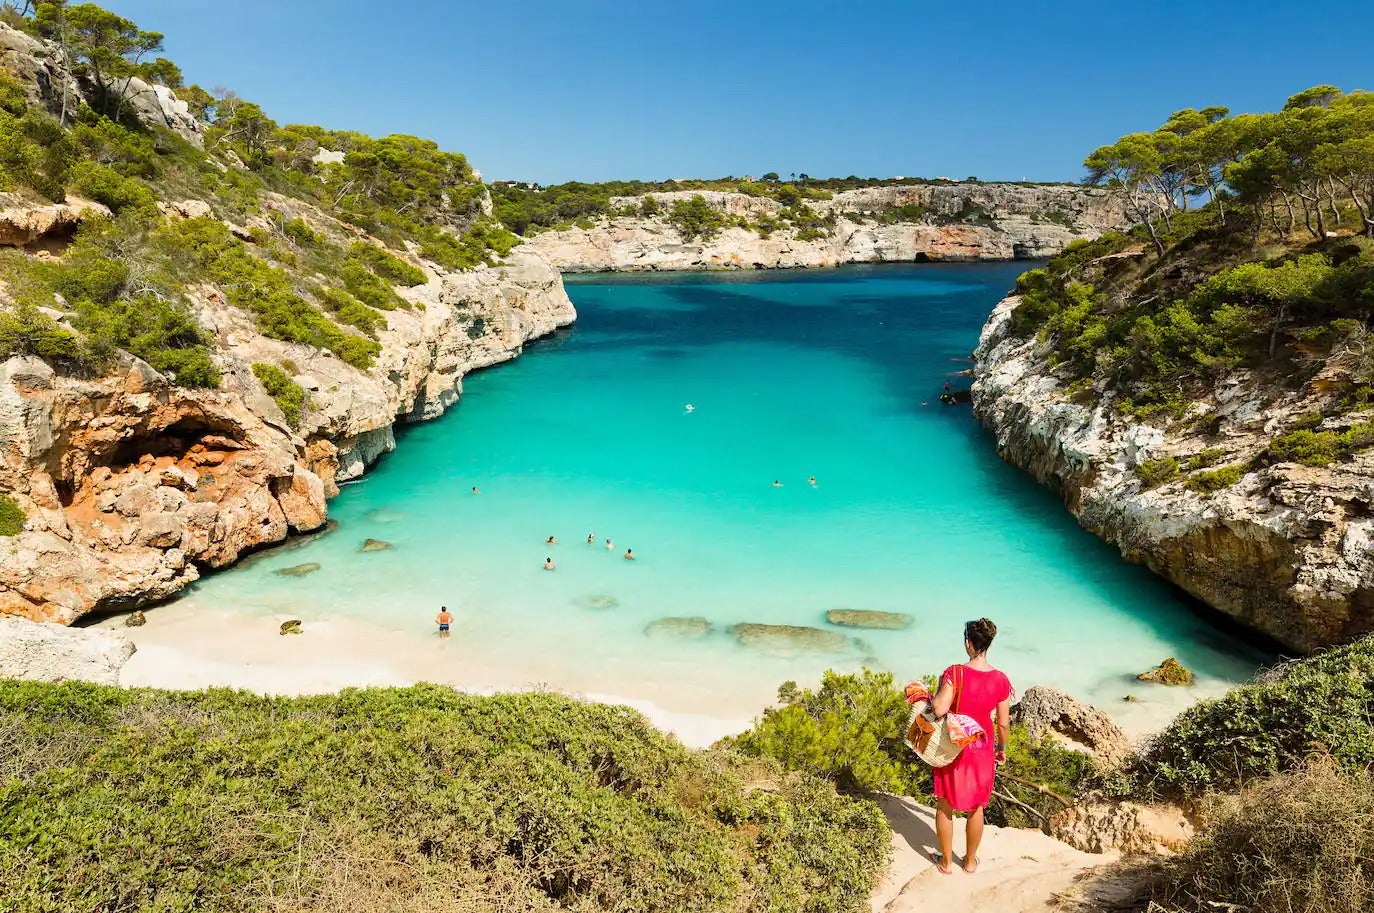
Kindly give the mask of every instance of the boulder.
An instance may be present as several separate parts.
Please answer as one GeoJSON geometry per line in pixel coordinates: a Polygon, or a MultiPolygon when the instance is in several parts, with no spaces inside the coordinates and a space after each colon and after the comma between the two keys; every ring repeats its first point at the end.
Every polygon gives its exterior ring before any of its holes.
{"type": "Polygon", "coordinates": [[[73,628],[55,624],[35,622],[13,616],[0,616],[0,677],[46,682],[83,681],[107,685],[119,685],[120,670],[137,649],[124,633],[100,628],[73,628]]]}
{"type": "Polygon", "coordinates": [[[665,637],[685,639],[697,639],[708,635],[712,630],[712,625],[705,617],[666,617],[655,620],[645,627],[644,634],[650,637],[665,637]]]}
{"type": "Polygon", "coordinates": [[[1166,659],[1156,668],[1137,676],[1138,680],[1165,685],[1174,686],[1191,685],[1195,679],[1193,673],[1172,657],[1166,659]]]}
{"type": "Polygon", "coordinates": [[[808,626],[783,625],[752,623],[742,623],[731,626],[730,630],[745,647],[767,651],[783,651],[840,652],[845,648],[845,638],[843,634],[808,626]]]}
{"type": "Polygon", "coordinates": [[[143,610],[136,610],[127,616],[124,622],[125,627],[139,627],[146,624],[146,616],[143,610]]]}
{"type": "Polygon", "coordinates": [[[1177,851],[1192,837],[1195,828],[1187,814],[1180,808],[1170,805],[1110,800],[1091,800],[1053,814],[1046,829],[1051,836],[1084,852],[1095,853],[1109,852],[1159,854],[1177,851]]]}
{"type": "Polygon", "coordinates": [[[366,539],[360,550],[364,552],[373,552],[391,549],[393,547],[392,543],[386,541],[373,538],[366,539]]]}
{"type": "Polygon", "coordinates": [[[895,630],[907,628],[914,622],[912,616],[902,613],[868,610],[833,609],[826,612],[826,619],[830,624],[849,627],[895,630]]]}
{"type": "Polygon", "coordinates": [[[1081,703],[1063,691],[1045,686],[1033,686],[1027,689],[1012,709],[1012,721],[1023,726],[1030,735],[1037,738],[1050,734],[1086,751],[1106,764],[1117,764],[1125,760],[1131,752],[1131,741],[1105,712],[1090,705],[1081,703]]]}
{"type": "Polygon", "coordinates": [[[320,570],[322,565],[317,562],[309,562],[279,569],[273,572],[278,576],[302,577],[320,570]]]}
{"type": "Polygon", "coordinates": [[[302,633],[302,624],[301,620],[295,619],[285,621],[280,624],[279,631],[280,635],[298,634],[302,633]]]}

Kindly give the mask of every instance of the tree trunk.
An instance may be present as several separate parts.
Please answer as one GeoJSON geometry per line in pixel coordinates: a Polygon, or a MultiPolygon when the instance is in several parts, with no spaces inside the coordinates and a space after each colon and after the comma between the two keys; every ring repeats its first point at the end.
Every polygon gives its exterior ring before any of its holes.
{"type": "Polygon", "coordinates": [[[1286,315],[1286,304],[1280,306],[1272,328],[1269,343],[1268,354],[1271,361],[1275,355],[1277,337],[1281,324],[1286,315]]]}

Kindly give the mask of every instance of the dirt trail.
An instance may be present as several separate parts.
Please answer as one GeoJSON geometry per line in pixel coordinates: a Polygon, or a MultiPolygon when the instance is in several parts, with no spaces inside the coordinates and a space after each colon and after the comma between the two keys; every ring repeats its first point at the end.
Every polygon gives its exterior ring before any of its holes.
{"type": "MultiPolygon", "coordinates": [[[[1054,896],[1065,890],[1085,872],[1115,861],[1117,856],[1085,854],[1036,830],[987,827],[979,853],[980,865],[975,875],[967,875],[956,866],[952,875],[941,875],[929,858],[936,845],[933,810],[904,797],[884,797],[878,800],[892,829],[893,866],[872,896],[873,913],[965,913],[1023,913],[1051,910],[1054,896]]],[[[954,843],[956,862],[962,861],[963,821],[957,821],[954,843]]]]}

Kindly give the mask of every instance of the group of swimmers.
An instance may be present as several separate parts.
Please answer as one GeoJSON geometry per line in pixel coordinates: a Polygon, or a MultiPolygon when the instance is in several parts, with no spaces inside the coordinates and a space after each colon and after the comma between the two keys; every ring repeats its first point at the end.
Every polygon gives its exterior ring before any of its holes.
{"type": "MultiPolygon", "coordinates": [[[[556,570],[556,565],[551,556],[546,558],[544,565],[546,571],[556,570]]],[[[622,557],[626,560],[637,560],[632,549],[628,548],[622,557]]],[[[616,549],[611,538],[605,538],[604,543],[605,549],[609,551],[616,549]]],[[[589,533],[586,539],[587,546],[594,546],[596,542],[596,537],[594,533],[589,533]]],[[[560,542],[555,536],[551,535],[545,541],[545,545],[555,545],[560,542]]]]}

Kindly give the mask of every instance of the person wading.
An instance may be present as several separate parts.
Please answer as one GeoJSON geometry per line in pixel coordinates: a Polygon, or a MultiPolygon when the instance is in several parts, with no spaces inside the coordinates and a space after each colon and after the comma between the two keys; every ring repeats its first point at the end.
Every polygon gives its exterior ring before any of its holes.
{"type": "Polygon", "coordinates": [[[952,764],[934,769],[934,792],[937,798],[936,828],[939,851],[934,861],[942,874],[951,874],[954,812],[967,813],[966,842],[963,870],[972,875],[979,863],[977,854],[984,827],[984,810],[993,792],[996,766],[1005,762],[1012,686],[1007,676],[989,663],[986,656],[998,629],[987,617],[965,623],[963,640],[969,662],[944,670],[931,708],[938,717],[953,711],[973,718],[988,732],[996,732],[995,745],[989,738],[965,747],[952,764]],[[963,680],[956,706],[956,679],[963,680]]]}

